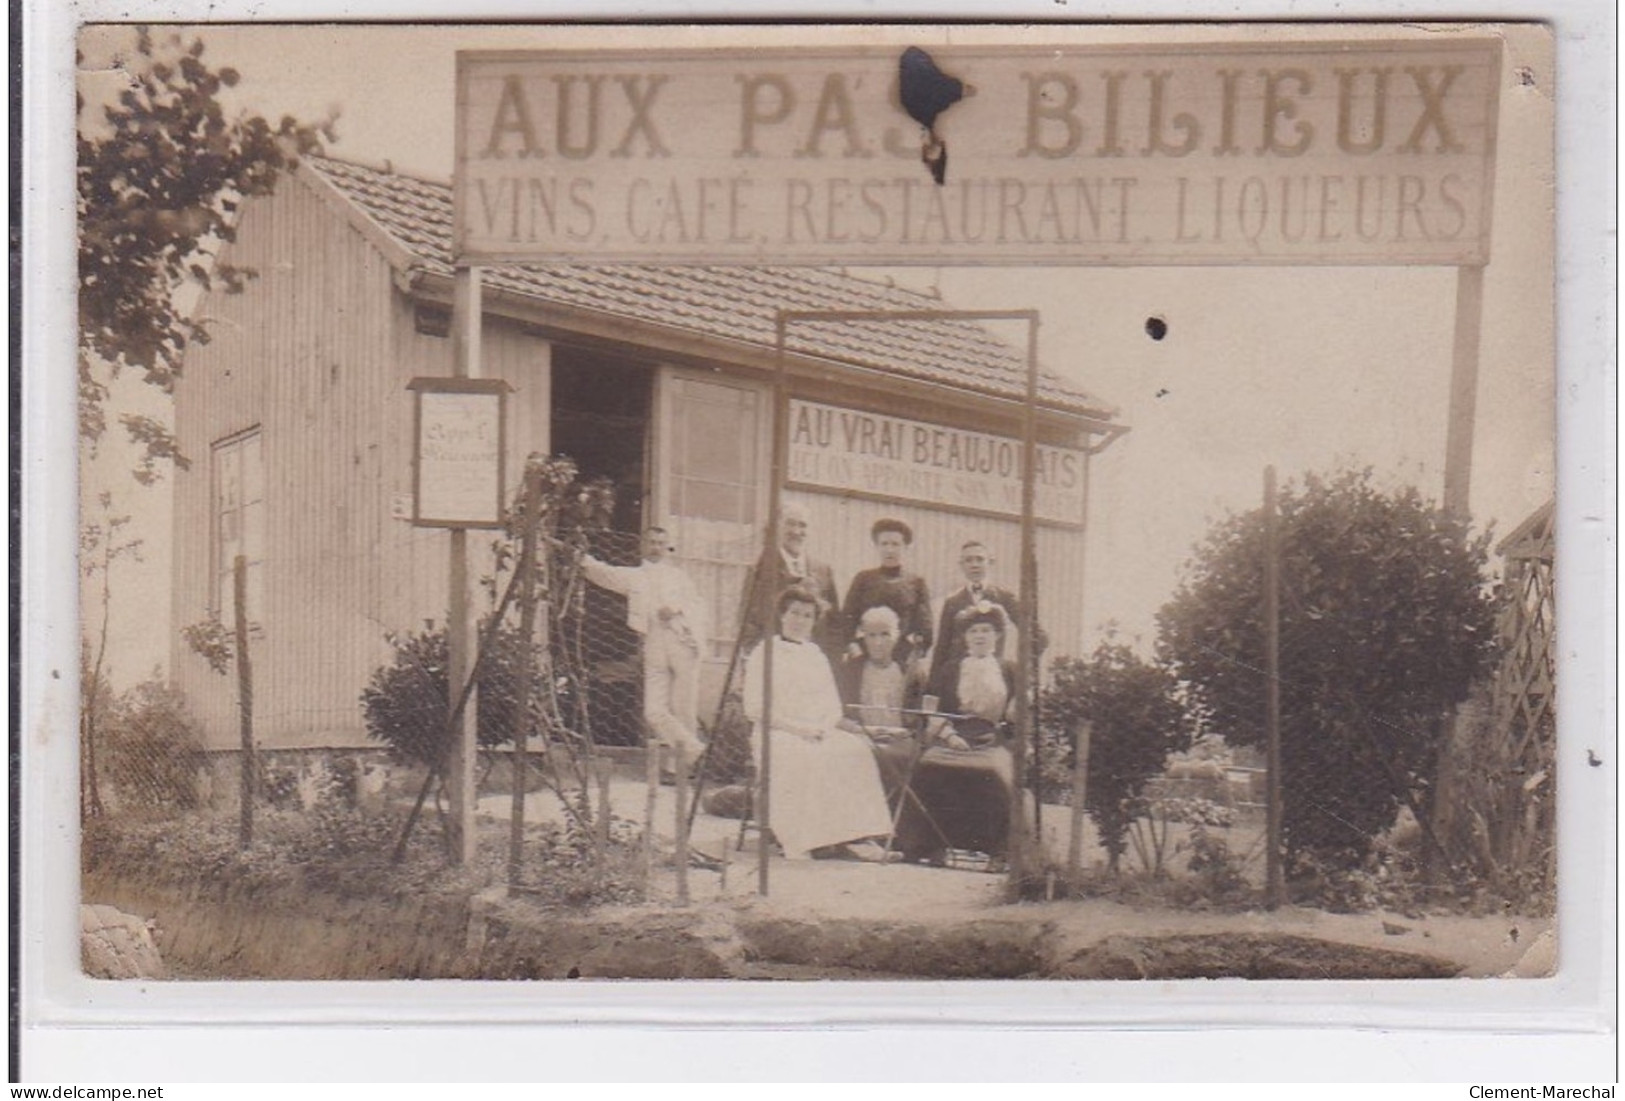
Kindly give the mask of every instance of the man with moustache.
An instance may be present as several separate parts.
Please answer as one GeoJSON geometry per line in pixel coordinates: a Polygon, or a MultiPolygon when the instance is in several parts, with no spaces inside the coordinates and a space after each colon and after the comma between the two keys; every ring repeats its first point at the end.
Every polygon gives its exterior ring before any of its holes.
{"type": "Polygon", "coordinates": [[[830,566],[812,558],[806,549],[810,527],[810,513],[800,502],[787,502],[781,507],[778,544],[765,549],[749,578],[746,589],[747,615],[741,639],[744,648],[752,647],[776,630],[775,603],[777,595],[792,585],[799,584],[815,593],[819,599],[819,617],[812,639],[830,659],[838,659],[844,650],[847,639],[839,611],[839,596],[830,566]]]}

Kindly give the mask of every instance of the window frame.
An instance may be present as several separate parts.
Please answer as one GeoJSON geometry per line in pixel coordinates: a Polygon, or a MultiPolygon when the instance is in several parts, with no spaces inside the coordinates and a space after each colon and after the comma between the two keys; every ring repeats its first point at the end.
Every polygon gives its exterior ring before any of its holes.
{"type": "MultiPolygon", "coordinates": [[[[252,440],[258,440],[260,505],[262,511],[260,537],[262,544],[270,530],[263,514],[267,504],[263,426],[256,424],[213,440],[209,446],[210,471],[209,488],[209,583],[207,608],[216,619],[228,625],[231,614],[230,601],[224,598],[224,580],[231,573],[224,556],[222,490],[224,484],[223,455],[234,451],[238,458],[238,500],[235,510],[238,515],[238,545],[244,544],[248,528],[242,517],[249,503],[243,492],[242,452],[245,444],[252,440]]],[[[250,572],[257,566],[263,571],[267,549],[262,545],[257,550],[257,555],[244,552],[250,572]]],[[[249,608],[251,625],[264,615],[263,572],[261,599],[257,608],[252,601],[249,608]]],[[[248,593],[252,597],[253,589],[251,585],[248,593]]]]}

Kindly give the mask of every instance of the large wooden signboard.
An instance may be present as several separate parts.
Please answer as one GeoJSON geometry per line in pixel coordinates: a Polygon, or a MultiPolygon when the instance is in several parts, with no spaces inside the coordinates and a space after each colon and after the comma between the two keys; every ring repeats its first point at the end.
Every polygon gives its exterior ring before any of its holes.
{"type": "Polygon", "coordinates": [[[455,251],[465,262],[524,261],[823,264],[1391,264],[1482,265],[1488,258],[1500,44],[1483,38],[1132,46],[947,46],[930,51],[924,85],[900,94],[900,49],[459,53],[455,251]],[[921,159],[926,132],[918,118],[930,118],[948,156],[940,186],[921,159]],[[960,80],[963,98],[939,108],[931,96],[960,80]]]}
{"type": "MultiPolygon", "coordinates": [[[[880,500],[898,500],[948,508],[957,512],[1019,519],[1022,513],[1022,441],[1011,437],[799,399],[789,399],[787,479],[790,485],[880,500]]],[[[1084,516],[1084,451],[1038,444],[1036,449],[1034,519],[1053,525],[1080,527],[1084,516]]]]}

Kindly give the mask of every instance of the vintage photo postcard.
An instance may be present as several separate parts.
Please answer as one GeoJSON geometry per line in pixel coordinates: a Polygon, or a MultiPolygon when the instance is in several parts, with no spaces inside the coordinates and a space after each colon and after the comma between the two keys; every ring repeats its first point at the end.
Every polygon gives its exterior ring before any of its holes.
{"type": "MultiPolygon", "coordinates": [[[[1559,755],[1555,609],[1554,36],[1540,24],[1352,25],[447,26],[83,24],[78,33],[79,644],[76,829],[82,973],[152,989],[200,980],[831,980],[1544,979],[1559,973],[1557,807],[1612,775],[1559,755]]],[[[1157,984],[1117,981],[1125,1014],[1157,984]]]]}

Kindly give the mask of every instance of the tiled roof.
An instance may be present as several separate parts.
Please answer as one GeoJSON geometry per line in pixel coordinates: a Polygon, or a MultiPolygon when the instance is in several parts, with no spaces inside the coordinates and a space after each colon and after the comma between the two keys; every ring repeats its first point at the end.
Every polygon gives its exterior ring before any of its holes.
{"type": "MultiPolygon", "coordinates": [[[[606,312],[661,326],[771,347],[775,336],[775,310],[914,310],[947,308],[939,299],[825,268],[619,265],[503,265],[484,268],[486,285],[566,306],[606,312]]],[[[1025,393],[1026,355],[977,323],[958,321],[890,321],[833,324],[800,323],[790,328],[786,343],[797,352],[1018,400],[1025,393]]],[[[309,158],[305,163],[363,211],[427,271],[451,275],[452,192],[449,186],[336,159],[309,158]]],[[[1116,413],[1108,404],[1049,372],[1041,370],[1040,399],[1045,405],[1108,416],[1116,413]]]]}

